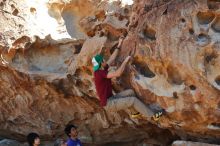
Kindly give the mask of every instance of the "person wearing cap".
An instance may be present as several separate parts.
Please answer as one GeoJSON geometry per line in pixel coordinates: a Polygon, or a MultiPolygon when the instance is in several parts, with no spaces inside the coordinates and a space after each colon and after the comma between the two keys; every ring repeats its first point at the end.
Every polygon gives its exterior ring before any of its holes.
{"type": "Polygon", "coordinates": [[[65,145],[70,146],[82,146],[81,142],[78,138],[78,136],[77,127],[75,125],[71,124],[68,125],[67,124],[64,130],[66,134],[69,138],[66,143],[65,145]]]}
{"type": "Polygon", "coordinates": [[[115,72],[108,72],[108,70],[109,66],[113,63],[119,52],[119,47],[120,49],[123,39],[124,38],[120,38],[117,48],[110,57],[107,63],[104,59],[102,55],[98,54],[92,58],[93,67],[94,73],[94,79],[96,90],[100,100],[100,106],[102,106],[105,110],[110,111],[117,111],[126,109],[132,107],[139,113],[130,115],[133,117],[141,115],[149,119],[153,117],[155,119],[153,120],[158,120],[162,113],[155,113],[155,114],[142,102],[137,98],[136,99],[135,94],[133,90],[129,89],[121,92],[115,95],[113,95],[112,90],[112,84],[111,79],[113,78],[120,77],[125,69],[126,66],[129,61],[130,57],[130,56],[126,57],[126,58],[115,72]]]}

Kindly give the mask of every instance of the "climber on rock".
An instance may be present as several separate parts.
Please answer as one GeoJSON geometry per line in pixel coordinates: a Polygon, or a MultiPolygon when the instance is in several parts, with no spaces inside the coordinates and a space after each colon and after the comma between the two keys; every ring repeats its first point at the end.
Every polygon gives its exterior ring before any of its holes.
{"type": "Polygon", "coordinates": [[[92,58],[93,67],[94,73],[94,78],[96,89],[98,95],[100,100],[100,104],[105,110],[110,111],[117,111],[126,109],[132,107],[139,113],[137,114],[132,114],[131,117],[136,117],[140,115],[148,119],[149,121],[152,117],[156,122],[162,115],[163,113],[160,111],[155,113],[151,110],[142,102],[137,98],[136,99],[135,94],[133,90],[129,89],[121,92],[115,95],[113,95],[112,90],[112,86],[111,79],[113,78],[120,77],[125,69],[126,65],[129,61],[130,60],[130,56],[127,57],[123,62],[119,68],[114,72],[108,72],[108,69],[110,65],[114,62],[119,52],[119,50],[123,41],[123,38],[120,38],[119,41],[117,48],[114,51],[107,62],[103,59],[103,56],[99,54],[92,58]]]}

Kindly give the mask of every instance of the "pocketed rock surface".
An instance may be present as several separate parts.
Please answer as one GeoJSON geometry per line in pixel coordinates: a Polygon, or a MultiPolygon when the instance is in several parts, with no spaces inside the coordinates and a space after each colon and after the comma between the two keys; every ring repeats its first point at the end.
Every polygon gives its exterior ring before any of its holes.
{"type": "Polygon", "coordinates": [[[186,0],[182,1],[172,0],[134,0],[132,5],[127,5],[123,2],[115,1],[95,0],[91,1],[83,0],[45,0],[40,2],[36,0],[29,1],[2,0],[0,4],[0,50],[1,56],[0,61],[0,136],[23,142],[30,131],[38,132],[44,140],[53,140],[64,135],[63,129],[66,124],[73,123],[78,126],[79,136],[83,143],[91,145],[126,145],[130,144],[169,145],[175,140],[181,140],[215,144],[220,144],[220,30],[220,2],[216,0],[186,0]],[[96,53],[104,53],[106,60],[114,50],[120,35],[127,34],[122,44],[119,55],[116,60],[115,67],[120,65],[127,55],[131,54],[132,58],[121,78],[113,79],[114,92],[119,92],[125,89],[133,89],[139,99],[154,110],[159,107],[166,110],[166,115],[161,118],[159,122],[149,121],[143,118],[133,119],[128,115],[134,111],[132,108],[116,112],[106,112],[99,105],[93,80],[93,73],[91,59],[96,53]]]}

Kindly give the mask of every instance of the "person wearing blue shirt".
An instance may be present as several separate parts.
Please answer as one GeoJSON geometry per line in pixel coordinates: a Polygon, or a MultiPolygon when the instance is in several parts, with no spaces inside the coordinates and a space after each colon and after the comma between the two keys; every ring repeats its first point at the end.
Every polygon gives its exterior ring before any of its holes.
{"type": "Polygon", "coordinates": [[[75,125],[69,124],[71,125],[67,125],[65,128],[65,131],[66,135],[70,138],[68,139],[66,144],[68,145],[66,146],[82,146],[81,141],[77,138],[78,136],[77,127],[75,125]]]}

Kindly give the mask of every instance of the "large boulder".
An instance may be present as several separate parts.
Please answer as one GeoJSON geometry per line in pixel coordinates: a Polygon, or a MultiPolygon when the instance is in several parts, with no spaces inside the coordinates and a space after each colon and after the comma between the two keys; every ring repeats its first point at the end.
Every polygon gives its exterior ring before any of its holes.
{"type": "Polygon", "coordinates": [[[67,123],[75,123],[78,127],[80,140],[89,145],[102,144],[122,145],[133,144],[169,145],[174,140],[180,139],[206,142],[211,143],[219,143],[220,129],[220,102],[219,98],[220,92],[220,73],[219,41],[220,37],[219,14],[220,2],[213,0],[174,1],[170,0],[136,0],[132,6],[124,6],[120,1],[82,0],[55,0],[43,2],[33,1],[34,2],[24,1],[19,2],[3,0],[0,4],[1,23],[0,28],[0,56],[0,136],[24,141],[27,134],[32,131],[38,132],[43,139],[52,140],[64,136],[64,128],[67,123]],[[107,60],[114,50],[120,35],[126,35],[115,64],[111,70],[117,68],[128,55],[133,56],[121,78],[113,80],[114,91],[118,92],[128,88],[134,89],[138,98],[153,109],[162,108],[166,109],[166,115],[161,118],[159,122],[149,121],[143,118],[133,119],[128,115],[135,109],[131,108],[116,112],[107,112],[99,106],[93,80],[93,73],[91,59],[96,53],[103,53],[107,60]],[[45,21],[40,21],[42,16],[45,21]]]}

